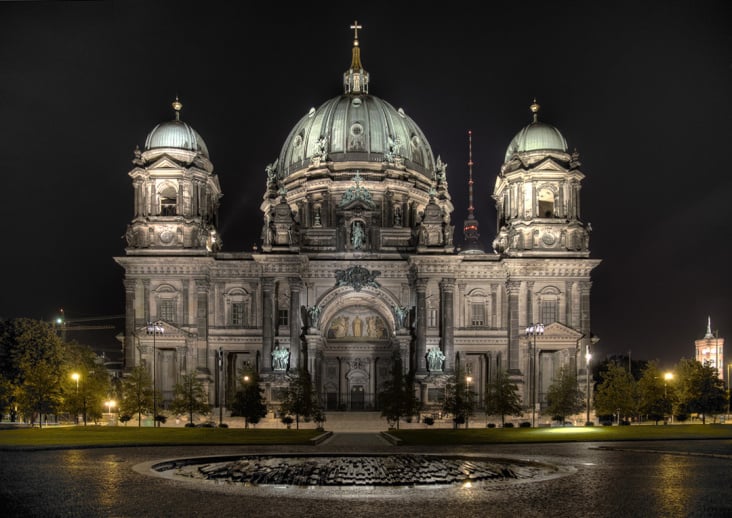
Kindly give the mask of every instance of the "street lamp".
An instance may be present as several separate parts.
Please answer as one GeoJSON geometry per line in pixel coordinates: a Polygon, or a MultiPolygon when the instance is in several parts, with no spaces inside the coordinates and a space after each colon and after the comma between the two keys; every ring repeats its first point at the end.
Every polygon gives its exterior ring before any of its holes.
{"type": "MultiPolygon", "coordinates": [[[[71,374],[71,378],[76,382],[76,404],[78,404],[78,400],[79,384],[80,375],[75,372],[71,374]]],[[[78,426],[78,410],[75,414],[75,421],[78,426]]]]}
{"type": "MultiPolygon", "coordinates": [[[[470,385],[473,380],[472,376],[468,375],[466,378],[467,387],[467,391],[466,395],[468,399],[465,404],[469,404],[471,396],[470,387],[470,385]]],[[[466,429],[469,428],[469,412],[466,412],[466,429]]]]}
{"type": "Polygon", "coordinates": [[[591,355],[588,343],[586,350],[586,367],[587,389],[587,398],[586,421],[586,425],[590,425],[590,367],[591,355]]]}
{"type": "Polygon", "coordinates": [[[160,320],[155,322],[148,322],[147,329],[147,333],[148,335],[152,333],[153,339],[153,360],[152,364],[153,378],[153,423],[154,427],[158,427],[157,414],[157,400],[156,377],[156,335],[164,332],[164,328],[160,320]]]}
{"type": "Polygon", "coordinates": [[[531,349],[530,354],[530,391],[531,389],[530,399],[532,410],[532,427],[535,427],[536,401],[536,377],[537,373],[536,362],[536,341],[538,335],[543,335],[544,331],[544,324],[540,323],[535,324],[531,323],[526,329],[526,336],[529,337],[529,344],[531,349]],[[531,337],[533,337],[533,348],[532,345],[531,337]]]}
{"type": "MultiPolygon", "coordinates": [[[[667,371],[664,375],[664,408],[667,401],[668,403],[667,386],[668,382],[670,382],[673,378],[673,373],[667,371]]],[[[664,423],[666,422],[665,417],[665,407],[664,410],[664,423]]],[[[673,412],[671,418],[673,421],[673,412]]]]}

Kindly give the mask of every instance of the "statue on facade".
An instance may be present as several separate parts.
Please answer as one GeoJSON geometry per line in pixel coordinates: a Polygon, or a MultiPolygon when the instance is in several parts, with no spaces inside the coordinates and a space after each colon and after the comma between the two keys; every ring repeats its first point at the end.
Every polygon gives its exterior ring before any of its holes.
{"type": "Polygon", "coordinates": [[[318,326],[320,316],[321,308],[316,305],[312,306],[306,307],[306,312],[308,320],[308,327],[315,328],[318,326]]]}
{"type": "Polygon", "coordinates": [[[443,363],[445,356],[443,352],[437,347],[433,347],[427,354],[428,366],[428,370],[432,372],[438,372],[443,370],[443,363]]]}
{"type": "Polygon", "coordinates": [[[273,370],[278,370],[282,371],[287,369],[289,358],[290,353],[288,349],[284,348],[280,348],[278,343],[275,348],[272,352],[272,364],[273,370]]]}
{"type": "Polygon", "coordinates": [[[407,318],[409,313],[409,308],[402,306],[397,306],[393,308],[396,324],[397,329],[401,329],[405,327],[407,322],[407,318]]]}
{"type": "Polygon", "coordinates": [[[362,225],[358,222],[354,222],[352,230],[352,244],[354,249],[361,249],[364,244],[365,233],[362,225]]]}

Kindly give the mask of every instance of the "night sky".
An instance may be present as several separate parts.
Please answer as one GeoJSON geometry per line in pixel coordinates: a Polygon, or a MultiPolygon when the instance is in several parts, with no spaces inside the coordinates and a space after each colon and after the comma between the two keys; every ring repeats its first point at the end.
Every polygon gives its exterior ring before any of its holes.
{"type": "MultiPolygon", "coordinates": [[[[129,173],[134,150],[156,124],[174,118],[170,104],[177,94],[183,104],[182,117],[205,139],[224,194],[220,215],[224,251],[250,250],[259,239],[266,164],[273,162],[293,125],[310,109],[342,93],[342,74],[350,65],[354,18],[364,27],[359,33],[364,67],[371,75],[370,93],[405,111],[425,133],[434,153],[447,163],[457,246],[463,241],[460,226],[467,212],[468,130],[473,132],[475,207],[483,242],[489,246],[495,235],[495,206],[491,193],[510,140],[531,118],[529,106],[535,97],[541,106],[540,120],[556,125],[583,162],[582,217],[592,225],[591,256],[603,260],[593,273],[592,326],[600,356],[631,353],[633,359],[658,359],[665,368],[694,355],[694,340],[704,336],[708,315],[720,336],[732,341],[730,279],[732,159],[732,16],[725,2],[516,2],[512,8],[448,2],[435,9],[416,3],[342,2],[337,8],[315,2],[299,9],[254,7],[271,3],[222,1],[0,2],[0,146],[4,179],[0,192],[3,233],[1,318],[29,317],[51,321],[63,307],[68,321],[118,316],[124,312],[123,271],[112,258],[124,255],[126,225],[132,217],[133,193],[129,173]]],[[[120,320],[83,320],[84,325],[112,323],[118,328],[98,334],[78,331],[68,336],[116,356],[121,348],[114,338],[124,322],[120,320]]]]}

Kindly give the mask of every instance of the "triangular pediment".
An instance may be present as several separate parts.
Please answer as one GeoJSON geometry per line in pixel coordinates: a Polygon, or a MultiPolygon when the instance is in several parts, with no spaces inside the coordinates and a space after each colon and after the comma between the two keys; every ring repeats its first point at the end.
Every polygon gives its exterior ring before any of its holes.
{"type": "Polygon", "coordinates": [[[160,158],[153,163],[148,165],[147,168],[148,171],[152,170],[161,169],[175,169],[180,170],[184,168],[177,162],[171,158],[166,155],[162,155],[160,158]]]}
{"type": "Polygon", "coordinates": [[[136,328],[137,337],[153,337],[153,335],[158,339],[166,337],[176,337],[185,336],[186,332],[174,325],[163,321],[156,321],[136,328]]]}
{"type": "Polygon", "coordinates": [[[531,168],[533,171],[540,172],[567,172],[567,168],[558,163],[551,157],[547,157],[540,162],[532,165],[531,168]]]}
{"type": "Polygon", "coordinates": [[[543,338],[551,340],[568,340],[577,341],[582,338],[583,334],[580,332],[564,324],[558,322],[554,322],[545,326],[543,338]]]}

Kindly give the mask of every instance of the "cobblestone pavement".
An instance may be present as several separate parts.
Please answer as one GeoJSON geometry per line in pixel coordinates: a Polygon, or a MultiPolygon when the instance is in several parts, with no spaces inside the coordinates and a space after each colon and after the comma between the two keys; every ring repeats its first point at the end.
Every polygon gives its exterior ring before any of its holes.
{"type": "Polygon", "coordinates": [[[0,451],[0,508],[4,517],[214,517],[247,516],[283,518],[293,516],[349,518],[354,517],[509,517],[713,517],[732,516],[732,501],[726,496],[732,484],[732,441],[678,441],[615,443],[577,443],[512,445],[415,447],[393,446],[375,434],[337,434],[318,446],[278,447],[238,447],[224,446],[104,448],[37,451],[0,451]],[[314,491],[308,488],[280,487],[264,493],[255,488],[193,484],[169,480],[138,471],[143,464],[166,459],[242,453],[291,453],[374,452],[475,454],[540,461],[571,469],[574,473],[544,481],[447,490],[438,487],[412,488],[384,491],[377,488],[355,492],[341,489],[314,491]]]}

